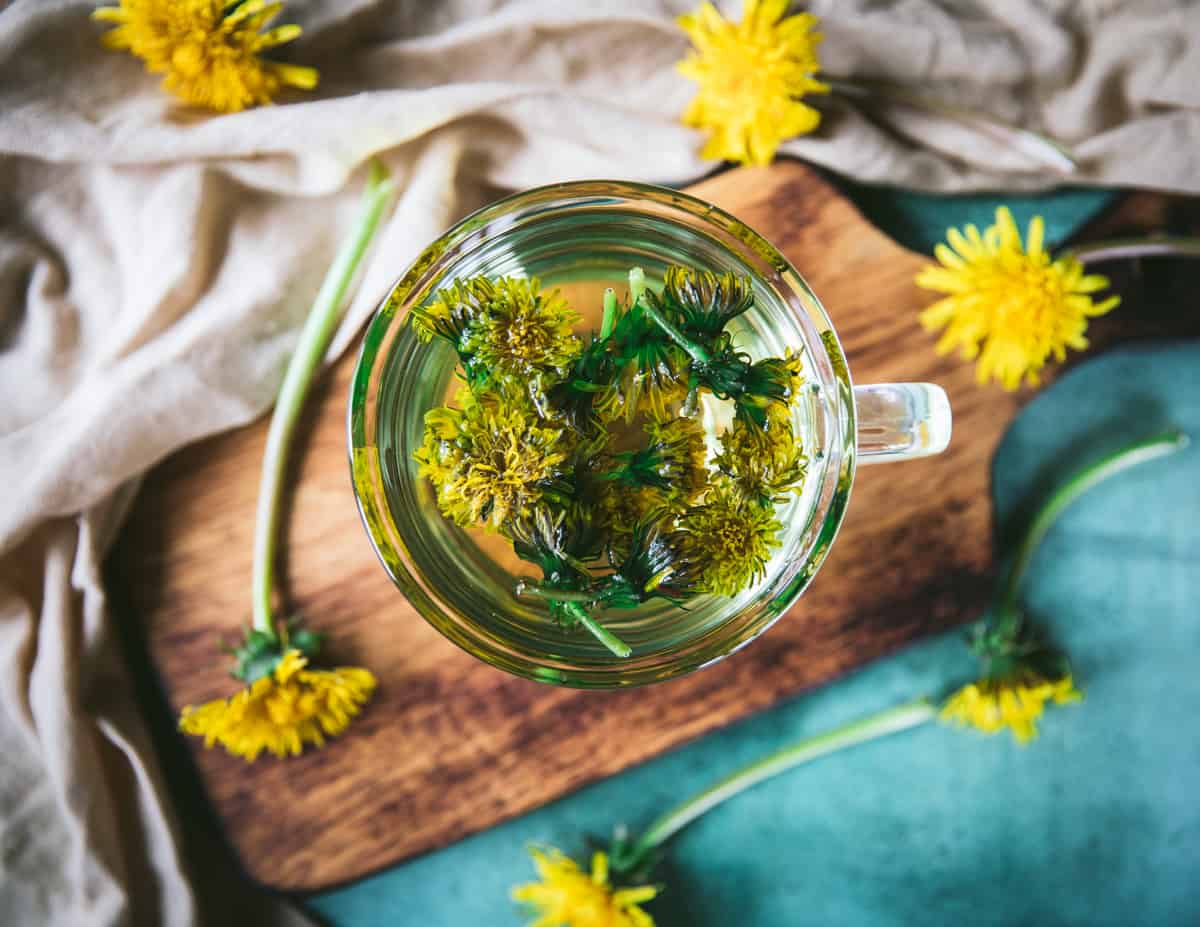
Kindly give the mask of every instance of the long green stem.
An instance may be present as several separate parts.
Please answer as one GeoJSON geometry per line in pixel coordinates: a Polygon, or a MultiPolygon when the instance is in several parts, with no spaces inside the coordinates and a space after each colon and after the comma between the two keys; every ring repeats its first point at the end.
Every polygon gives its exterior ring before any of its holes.
{"type": "Polygon", "coordinates": [[[1091,242],[1067,248],[1064,253],[1073,256],[1085,264],[1118,259],[1157,257],[1182,257],[1195,258],[1200,257],[1200,237],[1150,236],[1148,237],[1115,239],[1091,242]]]}
{"type": "Polygon", "coordinates": [[[272,605],[274,563],[280,505],[289,449],[299,415],[337,323],[345,294],[373,237],[394,186],[383,166],[375,160],[371,167],[359,214],[350,237],[345,241],[328,271],[303,327],[295,350],[289,362],[271,420],[264,454],[255,525],[252,586],[253,624],[256,630],[275,635],[272,605]]]}
{"type": "Polygon", "coordinates": [[[1015,614],[1015,605],[1020,586],[1035,553],[1046,534],[1065,509],[1092,487],[1125,470],[1143,463],[1178,451],[1187,445],[1189,437],[1178,431],[1169,431],[1117,450],[1100,461],[1081,470],[1064,483],[1050,498],[1037,514],[1021,541],[1012,563],[998,607],[1000,614],[1015,614]]]}
{"type": "Polygon", "coordinates": [[[687,338],[648,301],[642,303],[645,313],[681,348],[696,362],[702,364],[706,363],[710,360],[710,356],[704,348],[687,338]]]}
{"type": "Polygon", "coordinates": [[[600,642],[616,656],[625,658],[631,655],[633,649],[616,635],[604,627],[593,617],[585,606],[595,603],[595,597],[585,593],[546,587],[530,580],[521,580],[516,587],[516,595],[533,595],[545,600],[558,602],[591,633],[600,642]]]}
{"type": "Polygon", "coordinates": [[[531,595],[546,600],[553,600],[563,602],[575,602],[589,605],[595,601],[595,597],[586,593],[578,592],[569,590],[548,588],[529,580],[520,580],[515,587],[517,595],[531,595]]]}
{"type": "Polygon", "coordinates": [[[734,772],[708,789],[671,810],[656,820],[638,840],[634,855],[640,856],[669,839],[690,823],[724,801],[765,780],[827,754],[918,726],[936,717],[937,707],[928,699],[922,698],[878,713],[804,740],[734,772]]]}

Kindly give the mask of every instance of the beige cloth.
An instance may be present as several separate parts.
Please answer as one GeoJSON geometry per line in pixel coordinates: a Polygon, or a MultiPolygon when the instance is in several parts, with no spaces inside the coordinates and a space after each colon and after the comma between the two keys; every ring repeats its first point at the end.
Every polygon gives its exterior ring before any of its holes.
{"type": "MultiPolygon", "coordinates": [[[[286,55],[322,69],[321,89],[272,107],[221,118],[180,110],[130,57],[101,50],[87,1],[17,0],[0,17],[0,675],[0,923],[71,925],[228,923],[232,904],[250,904],[224,864],[181,835],[115,644],[99,567],[139,475],[179,445],[249,421],[268,407],[307,305],[355,206],[364,160],[377,153],[393,168],[402,192],[333,349],[343,351],[390,280],[447,223],[502,191],[589,175],[686,182],[711,168],[696,158],[700,138],[676,122],[693,89],[670,68],[686,47],[672,20],[691,0],[536,0],[507,4],[460,0],[445,3],[293,0],[286,15],[306,30],[286,55]]],[[[828,0],[810,5],[824,20],[823,58],[830,74],[894,81],[1052,133],[1075,146],[1085,165],[1078,181],[1200,191],[1200,15],[1195,4],[1084,0],[979,2],[828,0]]],[[[941,190],[1046,186],[1056,180],[987,139],[896,112],[900,133],[835,104],[819,134],[789,143],[784,150],[862,179],[941,190]],[[949,157],[904,137],[958,152],[949,157]]],[[[237,921],[264,923],[291,917],[271,902],[237,921]]]]}

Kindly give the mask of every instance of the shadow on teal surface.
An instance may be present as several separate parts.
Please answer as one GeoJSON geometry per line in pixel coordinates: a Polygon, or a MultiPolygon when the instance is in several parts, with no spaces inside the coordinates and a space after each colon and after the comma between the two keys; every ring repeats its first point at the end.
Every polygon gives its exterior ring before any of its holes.
{"type": "MultiPolygon", "coordinates": [[[[672,846],[667,892],[649,908],[662,927],[781,927],[800,924],[907,925],[1200,924],[1200,671],[1200,441],[1182,452],[1126,473],[1094,490],[1064,514],[1039,551],[1026,585],[1025,604],[1071,655],[1086,702],[1049,712],[1039,741],[1023,749],[1010,740],[931,725],[827,758],[739,796],[685,830],[672,846]]],[[[817,692],[476,837],[342,889],[309,898],[310,906],[337,926],[520,924],[527,921],[506,897],[510,886],[533,876],[524,848],[533,841],[579,853],[585,834],[605,835],[620,821],[636,829],[685,796],[782,744],[920,694],[939,694],[976,671],[957,633],[924,642],[817,692]]],[[[1108,447],[1172,424],[1200,437],[1200,343],[1119,350],[1081,365],[1032,402],[1004,440],[993,465],[999,523],[1010,522],[1030,487],[1071,471],[1108,447]]]]}
{"type": "Polygon", "coordinates": [[[944,241],[947,228],[973,223],[982,228],[993,223],[996,209],[1002,205],[1008,205],[1023,233],[1033,215],[1042,215],[1046,223],[1046,244],[1051,247],[1058,247],[1081,226],[1115,201],[1119,194],[1110,190],[1069,187],[1041,194],[1012,195],[996,193],[936,195],[856,183],[833,174],[826,174],[826,179],[852,200],[865,217],[897,241],[914,251],[932,255],[935,244],[944,241]]]}

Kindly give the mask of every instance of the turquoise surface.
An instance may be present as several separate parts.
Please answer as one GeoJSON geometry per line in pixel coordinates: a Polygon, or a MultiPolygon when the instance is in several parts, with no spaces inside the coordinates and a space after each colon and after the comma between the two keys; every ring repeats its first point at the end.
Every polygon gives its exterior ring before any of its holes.
{"type": "Polygon", "coordinates": [[[860,184],[830,175],[828,179],[852,200],[865,216],[901,243],[916,251],[932,254],[934,245],[945,240],[946,228],[971,222],[982,228],[993,223],[996,208],[1008,205],[1023,233],[1033,215],[1042,215],[1046,224],[1046,242],[1051,246],[1060,244],[1085,222],[1113,200],[1115,195],[1112,191],[1089,188],[1064,188],[1043,194],[1015,196],[998,193],[935,195],[860,184]]]}
{"type": "MultiPolygon", "coordinates": [[[[649,908],[662,927],[768,927],[802,924],[1200,924],[1200,799],[1200,441],[1180,453],[1118,476],[1077,502],[1049,534],[1028,575],[1025,603],[1071,656],[1087,701],[1048,714],[1040,741],[1022,749],[1010,740],[930,725],[821,760],[756,788],[710,813],[676,838],[663,877],[668,891],[649,908]]],[[[687,795],[785,743],[921,694],[937,694],[972,677],[975,669],[958,632],[926,641],[814,693],[492,830],[352,885],[306,899],[309,908],[335,925],[519,925],[527,920],[507,898],[509,886],[532,877],[525,846],[545,842],[578,853],[586,834],[604,835],[622,821],[635,830],[687,795]]],[[[1008,434],[994,464],[995,501],[1001,529],[1009,532],[1048,485],[1119,444],[1172,424],[1200,437],[1200,344],[1178,343],[1113,352],[1081,365],[1033,401],[1008,434]]],[[[956,216],[938,199],[939,225],[989,221],[990,205],[973,196],[956,216]]]]}

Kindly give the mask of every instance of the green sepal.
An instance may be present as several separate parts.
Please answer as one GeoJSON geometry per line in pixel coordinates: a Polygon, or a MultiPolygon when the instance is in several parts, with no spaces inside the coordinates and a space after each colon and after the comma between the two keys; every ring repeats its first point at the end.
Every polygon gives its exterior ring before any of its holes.
{"type": "Polygon", "coordinates": [[[300,626],[301,618],[293,618],[282,627],[280,635],[247,627],[243,641],[239,646],[226,648],[234,655],[235,664],[230,674],[248,685],[273,673],[287,650],[294,649],[309,659],[316,657],[324,640],[324,634],[300,626]]]}
{"type": "Polygon", "coordinates": [[[632,837],[624,826],[617,826],[612,837],[607,843],[595,837],[587,837],[590,852],[603,851],[608,857],[610,882],[614,889],[645,884],[650,881],[664,856],[663,850],[659,846],[650,847],[642,846],[639,840],[632,837]]]}

